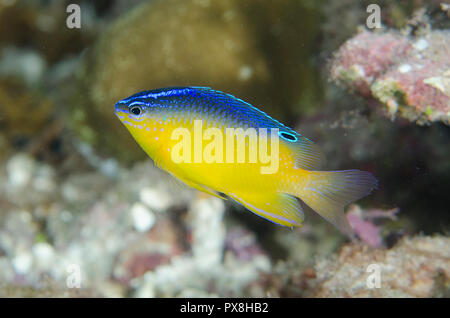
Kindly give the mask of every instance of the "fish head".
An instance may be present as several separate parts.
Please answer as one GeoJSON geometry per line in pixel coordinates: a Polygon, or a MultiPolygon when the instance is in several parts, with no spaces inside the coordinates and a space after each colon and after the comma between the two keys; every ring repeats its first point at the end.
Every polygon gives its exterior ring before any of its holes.
{"type": "Polygon", "coordinates": [[[154,144],[157,143],[158,138],[155,138],[156,132],[160,130],[159,121],[155,110],[157,106],[155,103],[156,101],[152,99],[140,98],[140,96],[133,95],[133,96],[127,98],[119,101],[115,104],[114,113],[131,134],[138,143],[145,148],[152,145],[144,146],[150,143],[154,144]]]}
{"type": "Polygon", "coordinates": [[[149,124],[157,122],[164,113],[167,106],[167,101],[160,99],[168,94],[159,93],[160,90],[154,90],[152,91],[143,91],[130,96],[117,102],[114,111],[116,115],[124,124],[129,126],[138,125],[145,123],[149,123],[149,124]]]}
{"type": "Polygon", "coordinates": [[[133,101],[129,102],[126,100],[122,100],[117,102],[114,110],[115,114],[121,121],[125,125],[130,125],[137,124],[143,121],[147,116],[145,115],[149,112],[148,110],[149,106],[145,103],[140,101],[133,101]]]}

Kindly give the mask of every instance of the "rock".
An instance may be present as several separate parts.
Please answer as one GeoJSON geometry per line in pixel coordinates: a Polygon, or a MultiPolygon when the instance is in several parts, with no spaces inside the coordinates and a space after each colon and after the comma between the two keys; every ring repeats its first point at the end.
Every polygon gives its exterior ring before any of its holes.
{"type": "Polygon", "coordinates": [[[18,154],[9,159],[6,165],[7,172],[9,184],[11,187],[18,188],[23,188],[30,183],[34,173],[35,167],[35,163],[33,159],[29,156],[25,154],[18,154]]]}
{"type": "Polygon", "coordinates": [[[406,238],[401,241],[393,248],[389,250],[381,249],[371,249],[367,247],[356,245],[348,245],[342,248],[337,257],[324,259],[318,261],[315,268],[317,275],[317,285],[313,293],[313,297],[429,297],[449,294],[450,272],[450,239],[442,236],[426,237],[418,236],[414,238],[406,238]],[[380,288],[370,288],[367,283],[372,273],[367,267],[374,263],[380,274],[380,288]]]}
{"type": "Polygon", "coordinates": [[[57,186],[55,180],[55,173],[52,167],[48,165],[42,164],[41,163],[36,170],[33,182],[33,187],[39,192],[53,193],[56,189],[57,186]]]}
{"type": "Polygon", "coordinates": [[[215,266],[220,263],[222,258],[225,240],[225,230],[223,222],[223,215],[225,211],[224,201],[218,198],[201,199],[194,201],[189,211],[189,216],[191,220],[191,229],[193,233],[193,237],[192,248],[194,256],[197,260],[197,265],[201,271],[201,269],[207,269],[215,266]]]}
{"type": "Polygon", "coordinates": [[[38,162],[27,153],[18,153],[9,158],[6,164],[6,168],[7,182],[0,184],[5,194],[8,194],[8,199],[20,206],[25,206],[28,204],[39,204],[52,198],[57,187],[55,172],[52,167],[46,164],[38,162]],[[28,195],[22,195],[25,191],[28,195]]]}
{"type": "Polygon", "coordinates": [[[142,203],[143,203],[151,209],[160,212],[165,211],[171,206],[172,202],[170,195],[166,192],[159,189],[145,187],[140,191],[139,196],[142,203]]]}
{"type": "Polygon", "coordinates": [[[27,86],[36,85],[41,78],[46,68],[46,62],[37,52],[30,50],[21,50],[14,48],[8,48],[3,51],[0,60],[0,76],[14,76],[24,80],[27,86]]]}
{"type": "Polygon", "coordinates": [[[434,30],[423,36],[414,38],[392,31],[377,33],[365,31],[360,33],[345,43],[339,50],[333,62],[331,70],[331,79],[364,96],[372,96],[382,102],[386,114],[393,120],[398,116],[422,125],[437,121],[441,121],[449,125],[450,121],[450,61],[448,57],[450,50],[450,31],[434,30]]]}
{"type": "Polygon", "coordinates": [[[133,221],[134,228],[139,232],[146,232],[151,229],[151,228],[155,223],[155,218],[154,214],[143,205],[140,203],[136,203],[131,207],[130,211],[133,221]]]}
{"type": "Polygon", "coordinates": [[[226,246],[226,251],[230,251],[238,259],[242,261],[248,261],[259,255],[265,255],[261,247],[257,241],[255,236],[250,232],[247,231],[243,228],[237,228],[230,229],[226,234],[226,238],[225,242],[226,246]]]}
{"type": "Polygon", "coordinates": [[[51,269],[54,264],[55,256],[55,251],[52,245],[49,244],[44,242],[40,242],[42,243],[36,243],[32,248],[32,252],[34,260],[34,266],[36,266],[38,271],[50,271],[51,269]]]}
{"type": "Polygon", "coordinates": [[[238,295],[252,284],[259,284],[260,274],[270,271],[271,263],[267,256],[254,242],[255,238],[249,234],[248,239],[255,248],[250,250],[250,246],[243,247],[247,250],[245,257],[241,257],[242,248],[238,247],[239,252],[235,249],[237,244],[232,244],[234,248],[229,247],[229,252],[223,257],[226,233],[223,222],[224,205],[223,200],[212,197],[196,199],[190,206],[186,219],[191,252],[172,257],[168,263],[161,264],[141,277],[134,279],[131,283],[135,290],[134,297],[179,297],[183,295],[204,295],[207,289],[210,296],[238,295]],[[238,252],[235,257],[234,252],[238,252]]]}
{"type": "MultiPolygon", "coordinates": [[[[14,269],[11,263],[11,259],[7,257],[3,256],[1,257],[0,258],[0,281],[5,282],[9,282],[13,281],[16,276],[15,270],[14,269]]],[[[0,294],[1,292],[1,285],[0,287],[0,294]]]]}
{"type": "Polygon", "coordinates": [[[27,275],[30,270],[32,266],[33,262],[33,258],[30,252],[21,252],[12,259],[11,263],[16,273],[20,275],[27,275]]]}
{"type": "Polygon", "coordinates": [[[410,49],[411,50],[412,45],[407,38],[396,32],[386,33],[373,33],[368,31],[364,31],[347,41],[339,50],[331,66],[331,78],[352,90],[356,91],[364,96],[370,96],[371,92],[371,86],[376,79],[382,74],[386,72],[391,66],[396,64],[403,59],[410,49]]]}

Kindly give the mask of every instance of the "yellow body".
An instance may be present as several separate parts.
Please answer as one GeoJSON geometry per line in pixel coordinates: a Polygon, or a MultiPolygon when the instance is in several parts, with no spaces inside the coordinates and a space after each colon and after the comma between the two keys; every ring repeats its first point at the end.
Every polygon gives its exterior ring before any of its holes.
{"type": "MultiPolygon", "coordinates": [[[[294,167],[295,159],[290,148],[280,144],[279,148],[279,167],[277,172],[272,174],[261,174],[261,168],[268,165],[260,162],[248,163],[249,145],[246,145],[245,150],[247,156],[244,163],[237,162],[237,141],[234,145],[235,163],[209,163],[203,162],[199,163],[191,162],[175,163],[172,159],[172,148],[181,141],[172,139],[173,129],[186,128],[194,139],[194,123],[183,123],[175,124],[170,120],[163,120],[157,117],[141,122],[137,125],[126,124],[127,128],[141,147],[154,161],[157,166],[166,171],[189,186],[216,196],[220,193],[225,194],[244,205],[250,210],[276,223],[286,226],[301,226],[301,220],[295,220],[289,221],[276,218],[271,215],[278,213],[279,205],[277,193],[285,193],[296,196],[303,183],[308,180],[309,171],[294,167]],[[264,214],[255,210],[260,201],[264,201],[264,211],[271,214],[264,214]],[[273,198],[267,195],[272,194],[273,198]]],[[[211,141],[203,140],[202,153],[211,141]]],[[[194,144],[192,141],[191,146],[192,158],[194,153],[194,144]]],[[[225,137],[225,128],[220,129],[225,137]]]]}
{"type": "MultiPolygon", "coordinates": [[[[299,199],[346,234],[351,234],[352,230],[343,212],[345,205],[368,194],[376,185],[376,179],[369,173],[357,170],[329,171],[309,171],[301,168],[316,169],[319,155],[312,148],[312,142],[297,143],[281,140],[277,146],[269,145],[268,152],[278,149],[276,159],[272,162],[276,168],[273,173],[262,173],[262,168],[267,167],[268,163],[260,160],[252,161],[249,153],[255,151],[249,138],[245,139],[245,160],[239,161],[236,154],[240,151],[236,138],[233,147],[233,161],[226,160],[206,160],[206,153],[214,154],[222,152],[222,159],[230,148],[224,138],[220,149],[215,142],[217,138],[213,135],[206,137],[202,135],[198,136],[198,130],[195,121],[179,115],[172,117],[165,112],[157,113],[139,109],[133,116],[133,105],[139,103],[129,99],[116,104],[116,114],[147,154],[154,160],[155,164],[186,184],[197,189],[222,198],[228,197],[238,202],[254,213],[275,223],[285,226],[301,226],[304,216],[299,199]],[[181,129],[189,135],[190,142],[180,148],[180,144],[184,140],[180,134],[173,134],[181,129]],[[181,162],[173,159],[180,155],[181,148],[184,154],[189,153],[189,159],[181,162]]],[[[222,137],[227,135],[226,128],[220,122],[204,118],[201,124],[202,132],[214,126],[222,137]]],[[[258,148],[261,135],[257,134],[258,148]]],[[[278,138],[278,133],[270,135],[278,138]]]]}

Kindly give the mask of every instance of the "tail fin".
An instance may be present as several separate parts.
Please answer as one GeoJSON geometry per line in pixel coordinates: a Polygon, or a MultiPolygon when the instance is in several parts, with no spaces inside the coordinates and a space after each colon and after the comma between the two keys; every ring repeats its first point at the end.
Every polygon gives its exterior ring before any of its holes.
{"type": "Polygon", "coordinates": [[[342,171],[331,171],[327,172],[315,171],[310,171],[310,176],[309,180],[298,195],[298,197],[317,213],[330,222],[343,232],[351,236],[353,231],[344,214],[344,206],[369,194],[373,189],[377,187],[377,181],[375,177],[368,172],[357,170],[344,170],[342,171]]]}

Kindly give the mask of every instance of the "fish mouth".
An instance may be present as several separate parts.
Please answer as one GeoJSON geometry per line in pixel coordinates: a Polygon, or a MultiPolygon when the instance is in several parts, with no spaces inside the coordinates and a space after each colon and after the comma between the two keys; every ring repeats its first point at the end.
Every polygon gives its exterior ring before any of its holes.
{"type": "Polygon", "coordinates": [[[114,112],[116,116],[120,118],[120,119],[124,119],[126,117],[124,116],[128,114],[128,105],[122,102],[119,102],[115,104],[114,112]]]}

